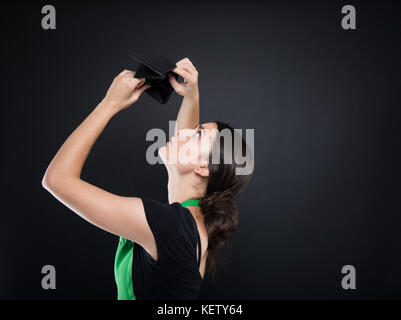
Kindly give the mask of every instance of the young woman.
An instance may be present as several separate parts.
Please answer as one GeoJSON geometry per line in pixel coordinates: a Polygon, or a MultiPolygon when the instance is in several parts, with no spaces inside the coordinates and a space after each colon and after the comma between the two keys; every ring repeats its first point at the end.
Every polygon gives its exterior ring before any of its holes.
{"type": "MultiPolygon", "coordinates": [[[[195,299],[199,293],[206,270],[210,271],[215,269],[218,258],[217,254],[237,227],[238,221],[238,213],[235,202],[235,197],[248,182],[251,175],[237,175],[235,169],[243,165],[237,164],[233,152],[232,163],[215,163],[211,161],[212,149],[216,146],[221,149],[221,157],[224,156],[225,139],[221,139],[222,143],[216,144],[217,133],[226,128],[233,134],[229,145],[234,143],[234,130],[229,126],[219,121],[199,124],[199,105],[198,72],[188,58],[177,62],[174,72],[182,76],[185,82],[178,82],[174,77],[169,76],[170,82],[176,92],[184,97],[178,115],[174,135],[167,145],[159,149],[159,154],[168,171],[168,203],[146,198],[120,196],[110,193],[84,181],[80,178],[83,165],[92,147],[110,119],[117,113],[136,102],[149,85],[142,85],[146,79],[134,79],[134,71],[124,70],[113,81],[104,98],[83,122],[78,126],[63,144],[49,165],[43,178],[42,185],[61,202],[86,220],[102,229],[120,236],[115,258],[115,276],[118,292],[118,299],[195,299]],[[179,151],[184,147],[193,152],[196,161],[180,161],[171,150],[179,151]],[[201,143],[202,134],[209,134],[209,143],[201,143]]],[[[242,148],[247,147],[242,138],[242,148]]]]}

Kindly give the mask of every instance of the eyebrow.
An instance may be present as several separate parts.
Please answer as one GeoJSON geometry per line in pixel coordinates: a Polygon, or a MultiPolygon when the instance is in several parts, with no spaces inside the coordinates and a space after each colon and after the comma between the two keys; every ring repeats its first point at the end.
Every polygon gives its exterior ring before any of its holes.
{"type": "Polygon", "coordinates": [[[199,123],[195,128],[196,130],[199,126],[200,129],[205,129],[205,127],[201,126],[203,125],[199,123]]]}

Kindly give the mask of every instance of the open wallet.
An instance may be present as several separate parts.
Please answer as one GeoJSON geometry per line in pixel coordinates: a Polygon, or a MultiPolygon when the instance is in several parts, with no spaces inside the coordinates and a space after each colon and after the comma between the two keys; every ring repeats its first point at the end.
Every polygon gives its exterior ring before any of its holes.
{"type": "Polygon", "coordinates": [[[140,55],[136,54],[130,54],[131,57],[135,59],[139,63],[134,76],[136,78],[145,78],[146,80],[143,85],[149,84],[152,86],[145,90],[145,92],[160,103],[162,104],[166,104],[170,98],[172,93],[174,90],[170,83],[167,75],[170,73],[178,80],[179,75],[170,70],[176,67],[175,63],[161,55],[148,53],[145,53],[140,55]]]}

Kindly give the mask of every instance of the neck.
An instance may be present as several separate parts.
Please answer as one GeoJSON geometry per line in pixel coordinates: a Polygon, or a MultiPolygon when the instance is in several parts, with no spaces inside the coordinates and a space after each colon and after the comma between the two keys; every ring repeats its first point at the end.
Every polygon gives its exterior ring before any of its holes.
{"type": "Polygon", "coordinates": [[[180,175],[176,173],[169,172],[168,189],[168,199],[170,204],[176,202],[180,203],[186,200],[193,199],[200,199],[204,194],[205,190],[204,183],[197,178],[195,174],[180,175]]]}

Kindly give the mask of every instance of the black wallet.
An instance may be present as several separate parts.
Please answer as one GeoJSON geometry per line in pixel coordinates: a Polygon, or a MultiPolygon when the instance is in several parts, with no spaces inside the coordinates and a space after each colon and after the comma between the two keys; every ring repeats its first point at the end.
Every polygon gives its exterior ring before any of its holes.
{"type": "Polygon", "coordinates": [[[163,56],[156,54],[146,53],[141,55],[135,54],[130,54],[130,56],[139,62],[134,78],[145,78],[146,80],[143,85],[149,84],[152,86],[144,91],[161,104],[166,104],[174,90],[169,81],[167,74],[172,74],[178,80],[179,75],[170,70],[176,67],[176,64],[163,56]]]}

